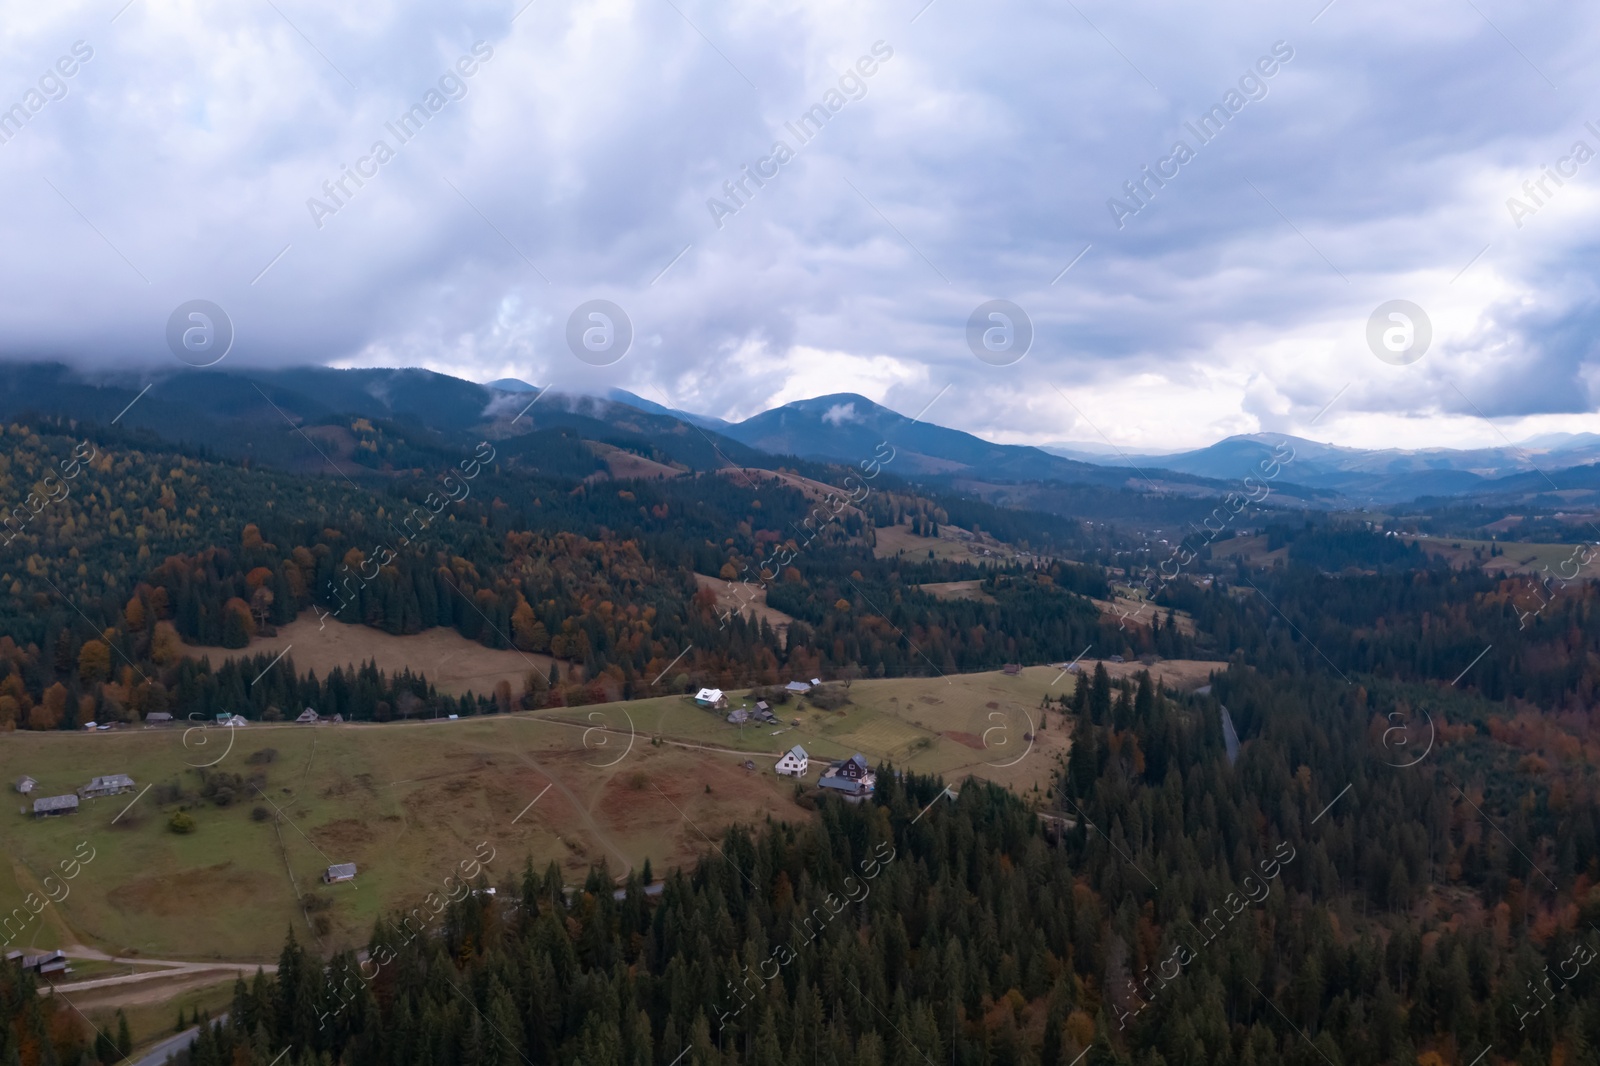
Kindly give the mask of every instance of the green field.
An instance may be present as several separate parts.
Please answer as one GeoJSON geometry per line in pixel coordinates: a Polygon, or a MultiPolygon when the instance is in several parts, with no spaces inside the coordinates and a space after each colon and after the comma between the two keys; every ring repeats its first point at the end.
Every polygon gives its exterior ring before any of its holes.
{"type": "Polygon", "coordinates": [[[1600,567],[1600,551],[1593,546],[1567,543],[1543,543],[1475,540],[1441,536],[1420,537],[1406,536],[1405,540],[1418,546],[1428,553],[1442,557],[1454,567],[1478,567],[1490,572],[1501,571],[1512,573],[1541,573],[1546,566],[1559,577],[1561,573],[1572,574],[1576,578],[1593,578],[1600,567]],[[1585,549],[1593,556],[1587,566],[1579,570],[1585,549]],[[1504,554],[1490,558],[1491,547],[1499,549],[1504,554]],[[1482,556],[1481,560],[1474,556],[1474,550],[1482,556]]]}
{"type": "Polygon", "coordinates": [[[127,773],[138,783],[135,793],[84,801],[78,814],[40,820],[22,813],[23,796],[0,816],[0,917],[13,913],[9,947],[93,946],[121,956],[273,961],[287,930],[320,949],[363,943],[379,913],[446,891],[445,881],[482,841],[496,850],[488,874],[495,885],[531,860],[539,871],[554,860],[574,883],[602,859],[616,875],[648,858],[658,871],[696,858],[728,823],[811,817],[794,802],[793,782],[773,773],[775,756],[798,743],[811,753],[813,783],[824,761],[856,754],[960,781],[970,772],[1020,789],[1043,788],[1068,739],[1058,713],[1039,731],[1041,696],[1070,692],[1075,677],[1045,666],[1009,677],[998,672],[942,678],[856,681],[844,706],[826,711],[802,697],[775,708],[780,726],[736,726],[680,697],[462,720],[379,725],[262,725],[186,735],[180,727],[98,733],[12,733],[0,748],[0,778],[36,777],[40,796],[66,793],[96,775],[127,773]],[[28,917],[25,896],[46,897],[45,878],[89,849],[65,898],[28,917]],[[238,791],[224,807],[201,796],[201,765],[220,759],[207,773],[239,775],[238,791]],[[357,862],[355,882],[326,885],[319,878],[328,865],[357,862]],[[196,822],[190,834],[172,832],[168,821],[181,808],[196,822]]]}
{"type": "MultiPolygon", "coordinates": [[[[592,708],[543,711],[529,716],[559,720],[581,734],[585,724],[626,731],[631,726],[643,738],[655,736],[775,757],[799,743],[814,761],[845,759],[857,752],[922,773],[940,773],[952,778],[972,773],[1015,787],[1043,786],[1054,754],[1066,746],[1060,714],[1053,712],[1042,733],[1038,729],[1042,696],[1071,695],[1076,676],[1048,666],[1036,666],[1009,677],[999,671],[943,677],[857,680],[848,687],[850,702],[835,710],[824,710],[802,695],[774,708],[779,725],[729,725],[725,715],[701,708],[685,697],[664,697],[592,708]],[[1030,756],[1015,767],[991,765],[1013,761],[1029,747],[1022,734],[1037,733],[1030,756]]],[[[746,690],[727,692],[730,709],[755,703],[746,690]]]]}

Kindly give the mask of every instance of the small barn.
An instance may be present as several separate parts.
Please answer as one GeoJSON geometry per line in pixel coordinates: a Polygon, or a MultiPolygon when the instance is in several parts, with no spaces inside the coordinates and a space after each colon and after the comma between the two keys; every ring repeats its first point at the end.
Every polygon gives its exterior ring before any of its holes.
{"type": "Polygon", "coordinates": [[[1008,663],[1003,665],[1003,673],[1007,676],[1017,676],[1021,674],[1022,668],[1020,664],[1014,663],[1008,663]]]}
{"type": "Polygon", "coordinates": [[[79,796],[72,794],[42,798],[35,800],[32,809],[35,817],[44,817],[76,813],[79,808],[79,796]]]}
{"type": "Polygon", "coordinates": [[[43,952],[24,951],[17,954],[23,969],[46,975],[68,972],[67,956],[60,949],[43,952]]]}
{"type": "Polygon", "coordinates": [[[84,798],[97,798],[131,791],[136,787],[132,778],[124,773],[94,777],[89,784],[80,788],[78,793],[84,798]]]}
{"type": "Polygon", "coordinates": [[[314,709],[308,707],[295,719],[296,723],[303,724],[315,724],[319,722],[320,717],[314,709]]]}
{"type": "Polygon", "coordinates": [[[351,881],[355,878],[357,870],[356,863],[342,863],[329,866],[322,877],[325,883],[333,883],[347,881],[351,881]]]}
{"type": "Polygon", "coordinates": [[[146,716],[145,722],[150,725],[165,725],[173,722],[173,717],[170,713],[164,712],[152,712],[146,716]]]}
{"type": "Polygon", "coordinates": [[[781,775],[804,778],[808,770],[809,758],[808,754],[801,746],[796,745],[780,757],[776,765],[776,772],[781,775]]]}
{"type": "Polygon", "coordinates": [[[15,790],[19,793],[24,794],[28,794],[34,791],[37,786],[36,780],[30,776],[25,775],[15,782],[15,790]]]}
{"type": "Polygon", "coordinates": [[[741,707],[730,712],[727,717],[727,721],[732,724],[743,724],[749,721],[750,715],[747,709],[741,707]]]}
{"type": "Polygon", "coordinates": [[[809,683],[801,681],[792,681],[785,686],[785,691],[798,695],[808,694],[812,687],[809,683]]]}

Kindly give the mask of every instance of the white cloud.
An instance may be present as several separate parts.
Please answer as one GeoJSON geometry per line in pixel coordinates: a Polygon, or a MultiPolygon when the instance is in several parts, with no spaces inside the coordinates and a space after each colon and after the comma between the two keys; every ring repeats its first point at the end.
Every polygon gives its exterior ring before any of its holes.
{"type": "Polygon", "coordinates": [[[1072,10],[1001,0],[983,8],[894,6],[784,0],[751,7],[588,0],[569,5],[471,0],[445,10],[413,0],[341,8],[139,0],[113,21],[101,5],[5,3],[0,108],[22,98],[48,65],[82,39],[95,55],[0,151],[0,195],[10,210],[0,266],[0,353],[102,364],[165,361],[162,326],[179,301],[212,298],[236,320],[235,362],[419,365],[468,376],[622,388],[730,418],[809,396],[856,391],[913,415],[949,384],[930,418],[1007,440],[1109,439],[1140,450],[1205,443],[1217,434],[1275,428],[1367,446],[1420,437],[1498,443],[1473,406],[1533,433],[1595,409],[1600,296],[1586,277],[1600,217],[1600,159],[1587,164],[1517,229],[1504,203],[1583,138],[1600,151],[1577,100],[1599,98],[1600,15],[1580,6],[1496,13],[1516,52],[1467,5],[1425,0],[1402,11],[1338,4],[1317,20],[1233,0],[1190,12],[1093,2],[1083,9],[1103,38],[1072,10]],[[1279,39],[1292,43],[1296,58],[1120,232],[1104,202],[1279,39]],[[318,230],[305,206],[479,40],[495,51],[452,102],[318,230]],[[894,50],[852,100],[719,230],[704,205],[880,40],[894,50]],[[1363,346],[1365,316],[1396,296],[1423,303],[1439,327],[1434,352],[1411,368],[1382,365],[1363,346]],[[995,369],[970,356],[963,329],[973,307],[1000,296],[1024,306],[1038,329],[1032,352],[1017,366],[995,369]],[[639,338],[625,360],[604,369],[577,362],[562,338],[572,308],[599,296],[624,306],[639,338]]]}

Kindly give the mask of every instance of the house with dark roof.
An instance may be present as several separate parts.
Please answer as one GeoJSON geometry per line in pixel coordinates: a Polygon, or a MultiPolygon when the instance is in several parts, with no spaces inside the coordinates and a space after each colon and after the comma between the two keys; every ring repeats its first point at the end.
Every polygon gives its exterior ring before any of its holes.
{"type": "Polygon", "coordinates": [[[819,780],[819,787],[827,788],[858,800],[864,798],[875,790],[875,775],[864,755],[857,753],[847,760],[830,764],[828,769],[819,780]]]}
{"type": "Polygon", "coordinates": [[[134,790],[135,786],[133,779],[125,773],[94,777],[89,784],[81,787],[78,791],[80,796],[86,799],[114,795],[134,790]]]}
{"type": "Polygon", "coordinates": [[[1007,676],[1017,676],[1021,674],[1022,668],[1020,664],[1014,663],[1008,663],[1003,665],[1003,673],[1007,676]]]}
{"type": "Polygon", "coordinates": [[[73,793],[60,796],[40,798],[34,801],[32,810],[35,817],[44,817],[76,813],[79,808],[79,797],[73,793]]]}
{"type": "Polygon", "coordinates": [[[170,713],[164,712],[152,712],[145,717],[145,723],[152,725],[163,725],[173,722],[173,717],[170,713]]]}

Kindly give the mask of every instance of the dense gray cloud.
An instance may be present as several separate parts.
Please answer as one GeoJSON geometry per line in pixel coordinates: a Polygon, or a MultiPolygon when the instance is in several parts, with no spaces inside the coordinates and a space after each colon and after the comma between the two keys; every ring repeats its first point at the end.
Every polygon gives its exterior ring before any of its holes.
{"type": "Polygon", "coordinates": [[[1499,434],[1575,428],[1596,405],[1595,284],[1584,274],[1600,209],[1600,160],[1574,160],[1577,141],[1600,153],[1600,101],[1586,57],[1600,36],[1600,15],[1580,7],[1427,0],[1395,10],[1341,0],[1288,5],[1033,4],[779,2],[734,8],[691,0],[469,1],[444,10],[404,0],[346,10],[288,0],[217,7],[180,0],[31,6],[7,0],[0,101],[0,190],[9,216],[0,257],[0,352],[96,365],[167,364],[166,317],[183,300],[213,299],[235,320],[234,364],[422,365],[482,380],[508,376],[581,388],[615,387],[729,419],[807,395],[855,390],[912,415],[951,385],[928,418],[1008,440],[1110,440],[1145,451],[1266,428],[1356,445],[1499,443],[1499,434]],[[1000,368],[975,360],[964,339],[968,314],[994,297],[1021,304],[1037,329],[1027,358],[1000,368]],[[636,336],[626,359],[604,368],[574,359],[564,338],[570,312],[597,297],[625,307],[636,336]],[[1433,346],[1419,363],[1392,367],[1366,349],[1367,316],[1395,297],[1421,304],[1434,324],[1433,346]]]}

